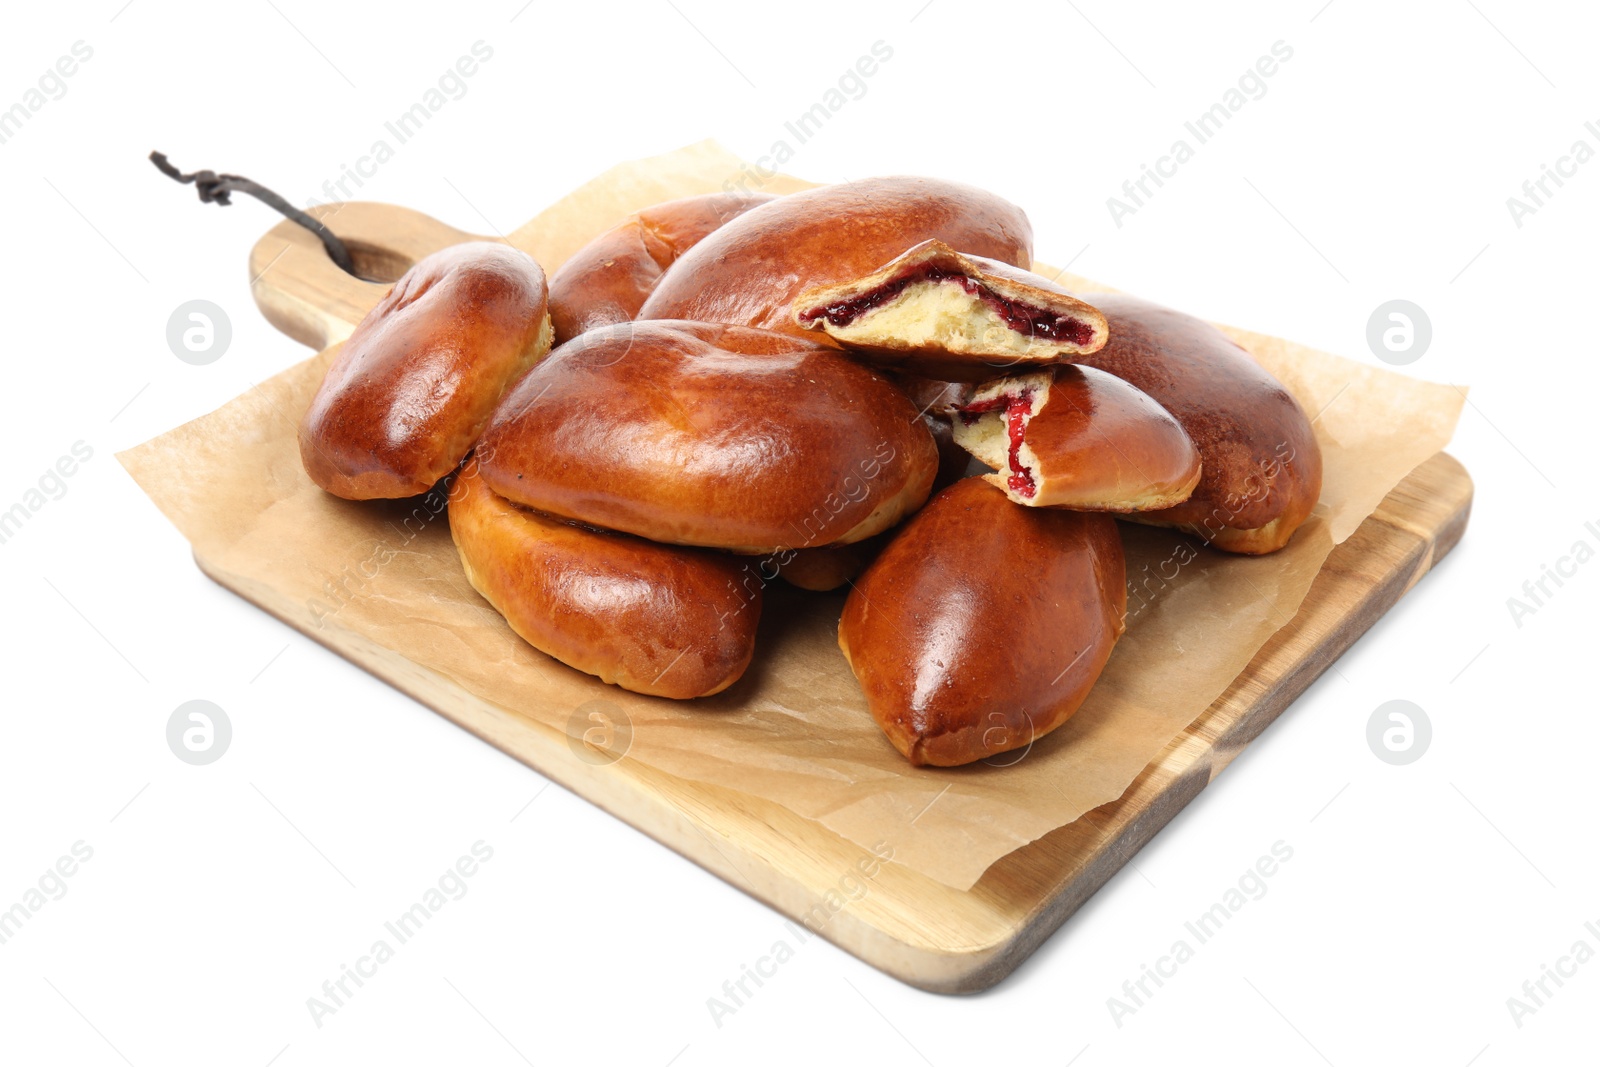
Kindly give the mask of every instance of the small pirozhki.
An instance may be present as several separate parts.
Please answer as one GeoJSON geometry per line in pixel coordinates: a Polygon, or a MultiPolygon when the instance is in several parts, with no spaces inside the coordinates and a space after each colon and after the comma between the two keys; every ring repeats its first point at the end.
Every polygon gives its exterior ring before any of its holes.
{"type": "Polygon", "coordinates": [[[1174,417],[1143,392],[1113,376],[1091,368],[1068,365],[999,379],[983,386],[954,408],[951,423],[956,443],[997,472],[983,476],[1018,505],[1129,513],[1169,508],[1185,501],[1201,478],[1201,458],[1187,434],[1174,417]]]}
{"type": "Polygon", "coordinates": [[[715,230],[738,216],[776,198],[769,194],[730,192],[701,195],[665,202],[640,211],[594,239],[571,256],[550,278],[550,311],[557,346],[586,331],[632,320],[673,262],[715,230]]]}
{"type": "Polygon", "coordinates": [[[827,592],[843,587],[859,575],[883,547],[890,534],[885,533],[866,540],[845,545],[795,550],[778,554],[770,558],[779,576],[792,586],[814,592],[827,592]]]}
{"type": "Polygon", "coordinates": [[[840,284],[819,286],[803,291],[794,302],[794,321],[803,328],[820,330],[846,349],[880,365],[893,366],[930,377],[963,381],[985,380],[1006,371],[1062,362],[1105,346],[1108,335],[1106,319],[1095,307],[1041,276],[992,259],[962,253],[940,241],[928,240],[916,245],[870,273],[840,284]]]}
{"type": "Polygon", "coordinates": [[[405,498],[422,493],[453,471],[474,444],[508,385],[550,350],[552,334],[545,272],[528,254],[497,242],[469,242],[440,250],[416,262],[364,318],[341,347],[298,427],[302,464],[315,484],[345,499],[405,498]]]}

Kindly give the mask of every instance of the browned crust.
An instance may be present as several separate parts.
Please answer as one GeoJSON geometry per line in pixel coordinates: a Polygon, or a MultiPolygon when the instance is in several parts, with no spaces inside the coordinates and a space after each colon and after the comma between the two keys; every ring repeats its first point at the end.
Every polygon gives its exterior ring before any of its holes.
{"type": "Polygon", "coordinates": [[[870,272],[921,240],[937,239],[961,251],[1024,267],[1032,262],[1032,230],[1023,210],[996,196],[971,186],[919,177],[884,177],[824,187],[782,197],[723,226],[676,261],[639,312],[639,319],[691,319],[759,327],[804,337],[808,332],[793,321],[792,302],[803,288],[844,282],[870,272]]]}
{"type": "Polygon", "coordinates": [[[838,589],[858,577],[882,549],[889,534],[885,533],[847,545],[794,550],[771,557],[778,573],[790,585],[813,592],[825,592],[838,589]]]}
{"type": "MultiPolygon", "coordinates": [[[[1200,523],[1175,524],[1151,522],[1147,524],[1170,526],[1207,541],[1217,548],[1237,554],[1265,555],[1284,547],[1292,538],[1294,532],[1309,514],[1308,510],[1305,514],[1289,513],[1258,528],[1244,529],[1200,523]]],[[[1146,521],[1137,516],[1128,516],[1132,521],[1146,521]]]]}
{"type": "Polygon", "coordinates": [[[478,475],[477,464],[469,460],[450,488],[449,515],[450,529],[470,582],[526,642],[563,663],[634,692],[680,700],[717,693],[739,679],[752,658],[761,605],[761,584],[743,581],[743,560],[702,550],[664,546],[626,535],[591,530],[519,507],[494,493],[478,475]]]}
{"type": "Polygon", "coordinates": [[[557,346],[587,330],[633,320],[665,271],[679,257],[723,224],[776,197],[769,194],[731,192],[689,197],[661,203],[629,217],[576,252],[550,278],[550,308],[557,346]]]}
{"type": "MultiPolygon", "coordinates": [[[[927,240],[915,245],[871,272],[838,284],[815,285],[802,291],[793,302],[794,321],[804,329],[820,330],[847,350],[881,366],[901,368],[913,374],[958,381],[983,381],[1002,373],[1060,362],[1103,347],[1107,339],[1107,321],[1097,309],[1049,279],[1004,262],[960,252],[939,240],[927,240]],[[855,323],[836,326],[830,320],[826,310],[872,294],[930,269],[962,276],[1001,299],[1048,311],[1078,325],[1088,335],[1083,339],[1051,338],[1013,330],[1016,335],[1026,337],[1027,350],[1020,354],[995,345],[992,339],[951,328],[946,342],[916,343],[887,329],[865,337],[855,323]]],[[[919,279],[905,289],[953,283],[919,279]]],[[[871,324],[863,311],[861,327],[871,324]]]]}
{"type": "Polygon", "coordinates": [[[890,741],[915,765],[956,766],[1029,745],[1074,714],[1099,676],[1124,625],[1126,595],[1123,553],[1115,522],[1109,516],[1017,507],[991,486],[976,478],[963,480],[941,492],[901,530],[851,590],[840,623],[839,642],[865,694],[870,711],[890,741]]]}
{"type": "Polygon", "coordinates": [[[1128,381],[1171,412],[1194,442],[1204,465],[1200,480],[1187,502],[1167,510],[1140,514],[1136,521],[1185,528],[1224,550],[1258,555],[1285,546],[1316,505],[1322,482],[1322,458],[1311,423],[1291,393],[1232,340],[1201,319],[1127,295],[1095,295],[1095,300],[1110,324],[1111,338],[1103,349],[1078,360],[1128,381]]]}
{"type": "MultiPolygon", "coordinates": [[[[998,472],[984,477],[1016,503],[1031,506],[1128,513],[1168,509],[1187,499],[1202,476],[1198,451],[1176,419],[1150,397],[1123,380],[1093,368],[1068,365],[991,382],[974,392],[968,404],[979,404],[994,397],[1044,394],[1035,399],[1037,410],[1025,423],[1019,463],[1033,475],[1035,492],[1029,497],[1010,486],[1011,464],[1001,461],[998,472]]],[[[971,443],[976,426],[958,413],[954,424],[957,441],[971,443]]],[[[1003,411],[979,416],[982,423],[997,421],[1002,437],[1006,432],[1003,411]]]]}
{"type": "Polygon", "coordinates": [[[484,435],[483,476],[496,491],[515,501],[549,513],[670,543],[700,545],[756,554],[858,541],[891,526],[926,500],[937,465],[935,444],[905,395],[889,381],[834,350],[773,332],[696,322],[640,322],[588,333],[557,349],[508,394],[484,435]]]}
{"type": "Polygon", "coordinates": [[[472,446],[508,385],[550,349],[546,276],[527,254],[499,243],[471,242],[446,248],[415,263],[360,323],[336,356],[299,427],[300,452],[307,473],[321,488],[346,499],[401,498],[423,493],[454,469],[472,446]]]}

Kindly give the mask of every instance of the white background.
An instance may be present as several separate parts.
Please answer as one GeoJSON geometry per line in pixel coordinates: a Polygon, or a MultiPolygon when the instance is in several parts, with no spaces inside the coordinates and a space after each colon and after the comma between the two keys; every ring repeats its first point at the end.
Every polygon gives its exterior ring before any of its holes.
{"type": "Polygon", "coordinates": [[[1598,162],[1587,164],[1518,228],[1505,202],[1600,120],[1592,8],[1486,0],[1071,5],[651,2],[613,11],[545,0],[402,6],[104,0],[10,9],[0,41],[0,107],[10,106],[80,39],[94,54],[0,151],[7,351],[1,511],[81,439],[94,455],[0,552],[6,589],[4,733],[0,748],[0,909],[14,903],[80,839],[94,855],[0,952],[0,1061],[89,1064],[628,1063],[868,1062],[1488,1064],[1593,1062],[1600,961],[1585,965],[1518,1027],[1505,1002],[1600,922],[1592,754],[1599,739],[1593,678],[1600,563],[1587,563],[1518,627],[1506,601],[1581,540],[1600,548],[1600,503],[1593,490],[1598,162]],[[182,166],[244,172],[306,202],[481,39],[494,57],[357,195],[412,206],[469,231],[509,230],[610,164],[714,136],[753,161],[880,39],[894,54],[786,167],[817,181],[918,171],[979,183],[1028,208],[1041,258],[1187,310],[1375,363],[1364,330],[1375,306],[1402,297],[1427,309],[1434,341],[1409,373],[1474,388],[1452,448],[1477,479],[1476,511],[1463,544],[1020,970],[990,993],[962,999],[922,994],[813,939],[738,1013],[714,1024],[705,1002],[783,933],[781,917],[209,583],[113,454],[213,408],[306,354],[259,318],[247,293],[246,252],[275,218],[251,200],[220,211],[158,176],[142,157],[159,147],[182,166]],[[305,1002],[478,839],[495,849],[469,889],[319,1029],[305,1002]],[[1105,203],[1281,39],[1294,57],[1145,207],[1115,227],[1105,203]],[[1119,1027],[1106,1004],[1280,839],[1294,855],[1216,939],[1119,1027]],[[221,762],[196,769],[173,758],[163,734],[173,708],[197,697],[226,708],[235,738],[221,762]],[[1405,768],[1379,762],[1364,739],[1371,711],[1397,697],[1422,705],[1435,729],[1427,755],[1405,768]],[[232,317],[232,348],[211,366],[182,364],[165,344],[168,314],[201,297],[232,317]]]}

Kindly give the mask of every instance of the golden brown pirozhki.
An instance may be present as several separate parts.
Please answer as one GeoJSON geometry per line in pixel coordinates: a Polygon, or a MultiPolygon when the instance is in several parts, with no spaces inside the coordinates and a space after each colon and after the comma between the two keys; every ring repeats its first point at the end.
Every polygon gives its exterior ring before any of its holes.
{"type": "Polygon", "coordinates": [[[970,477],[942,491],[902,529],[851,589],[840,624],[839,642],[863,690],[871,713],[893,745],[915,765],[955,766],[1026,746],[1067,720],[1079,707],[1100,674],[1124,626],[1126,595],[1123,552],[1114,520],[1107,515],[1017,506],[984,480],[970,477]]]}
{"type": "Polygon", "coordinates": [[[891,526],[926,500],[938,464],[934,442],[904,393],[878,374],[831,348],[768,331],[700,322],[643,321],[582,335],[555,350],[508,393],[483,436],[482,477],[510,500],[559,516],[664,542],[714,547],[752,554],[856,542],[891,526]]]}
{"type": "Polygon", "coordinates": [[[690,319],[758,327],[805,337],[809,332],[793,320],[792,303],[804,288],[848,282],[880,267],[915,244],[934,238],[961,252],[1024,267],[1031,265],[1032,229],[1023,210],[996,196],[971,186],[917,177],[886,177],[823,187],[782,197],[724,225],[673,263],[639,313],[639,319],[690,319]]]}
{"type": "Polygon", "coordinates": [[[299,427],[300,452],[307,474],[326,491],[348,499],[401,498],[425,492],[458,465],[474,444],[508,385],[550,349],[551,334],[544,272],[528,254],[498,243],[472,242],[446,248],[417,261],[362,320],[337,354],[299,427]]]}
{"type": "Polygon", "coordinates": [[[661,203],[638,213],[592,240],[563,264],[550,278],[550,309],[557,346],[587,330],[633,320],[671,263],[709,234],[750,209],[776,198],[768,194],[731,192],[690,197],[661,203]]]}
{"type": "Polygon", "coordinates": [[[1134,297],[1097,294],[1093,298],[1110,323],[1111,338],[1101,351],[1078,358],[1078,362],[1104,370],[1134,385],[1174,415],[1199,450],[1203,468],[1200,480],[1187,502],[1166,510],[1130,516],[1140,522],[1180,527],[1227,551],[1261,555],[1282,548],[1311,513],[1320,495],[1323,459],[1309,419],[1291,393],[1236,343],[1201,319],[1134,297]]]}
{"type": "Polygon", "coordinates": [[[744,560],[707,551],[661,545],[624,534],[596,531],[523,509],[494,493],[479,476],[476,461],[469,460],[451,487],[448,512],[451,532],[471,585],[508,621],[511,629],[536,648],[570,666],[637,693],[681,699],[714,694],[738,680],[752,658],[761,605],[761,586],[743,581],[744,560]]]}
{"type": "Polygon", "coordinates": [[[938,240],[928,239],[868,273],[845,282],[809,287],[795,299],[793,315],[798,326],[822,331],[844,348],[875,364],[946,380],[983,381],[999,374],[1067,361],[1078,355],[1098,350],[1107,342],[1107,324],[1100,312],[1049,279],[996,260],[962,253],[938,240]]]}
{"type": "Polygon", "coordinates": [[[1174,417],[1144,393],[1119,378],[1093,368],[1068,365],[1003,378],[980,387],[954,411],[954,440],[997,472],[983,476],[1016,503],[1035,507],[1063,507],[1086,511],[1137,512],[1170,508],[1186,500],[1201,477],[1201,462],[1193,443],[1174,417]]]}
{"type": "Polygon", "coordinates": [[[856,578],[884,546],[891,533],[887,532],[865,540],[846,545],[794,550],[769,557],[777,572],[788,584],[813,592],[825,592],[838,589],[856,578]]]}

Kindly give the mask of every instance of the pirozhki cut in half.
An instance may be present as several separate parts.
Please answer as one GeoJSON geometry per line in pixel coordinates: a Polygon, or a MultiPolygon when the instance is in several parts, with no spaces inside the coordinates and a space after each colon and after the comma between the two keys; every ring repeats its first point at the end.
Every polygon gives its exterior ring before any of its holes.
{"type": "Polygon", "coordinates": [[[1017,206],[973,186],[921,177],[890,176],[829,185],[780,197],[728,221],[678,257],[661,277],[635,317],[640,320],[683,319],[756,327],[807,338],[809,332],[794,321],[795,299],[806,289],[847,283],[864,276],[921,241],[937,240],[968,253],[1027,267],[1032,261],[1032,229],[1024,212],[1017,206]]]}
{"type": "Polygon", "coordinates": [[[1058,363],[1101,349],[1109,338],[1105,317],[1094,307],[1041,276],[992,259],[962,253],[935,239],[916,245],[874,272],[841,284],[815,287],[802,292],[794,304],[795,321],[804,328],[819,329],[841,346],[875,363],[951,381],[982,381],[1008,370],[1058,363]]]}
{"type": "Polygon", "coordinates": [[[1112,375],[1090,368],[1068,365],[1003,378],[983,385],[953,410],[951,423],[956,443],[997,472],[983,476],[1018,505],[1126,513],[1171,508],[1187,499],[1201,478],[1201,459],[1189,436],[1173,416],[1143,392],[1112,375]]]}

